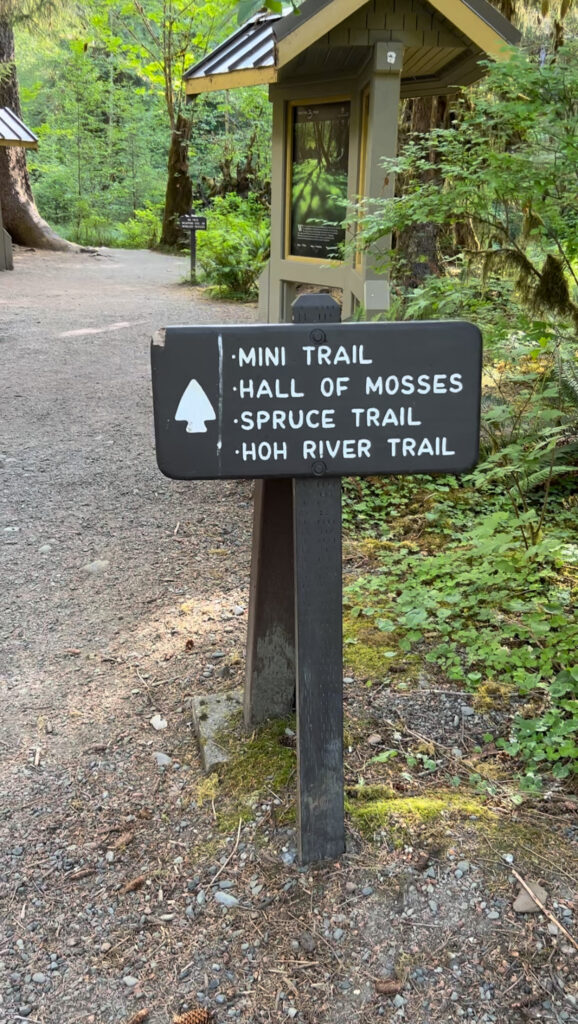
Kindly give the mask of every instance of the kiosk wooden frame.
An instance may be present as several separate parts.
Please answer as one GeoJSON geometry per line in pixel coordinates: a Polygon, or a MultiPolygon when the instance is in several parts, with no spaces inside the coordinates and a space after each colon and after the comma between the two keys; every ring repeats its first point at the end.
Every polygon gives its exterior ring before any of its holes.
{"type": "Polygon", "coordinates": [[[289,138],[292,108],[299,104],[329,102],[348,96],[351,106],[347,191],[350,203],[360,194],[376,197],[393,196],[395,182],[391,176],[384,177],[381,159],[396,154],[399,99],[453,92],[482,76],[481,59],[507,59],[509,45],[519,42],[519,32],[485,0],[305,0],[298,14],[257,15],[184,75],[189,98],[204,92],[267,82],[273,107],[271,258],[260,280],[260,319],[265,322],[287,322],[299,285],[342,290],[344,319],[362,305],[369,316],[389,308],[388,274],[375,268],[371,251],[361,254],[352,250],[343,261],[296,257],[289,251],[289,138]],[[363,123],[363,96],[368,95],[366,127],[363,123]]]}

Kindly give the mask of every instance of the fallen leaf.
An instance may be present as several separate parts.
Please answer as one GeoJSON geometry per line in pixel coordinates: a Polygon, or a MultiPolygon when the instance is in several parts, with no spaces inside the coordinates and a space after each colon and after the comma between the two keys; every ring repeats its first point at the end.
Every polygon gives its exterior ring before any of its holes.
{"type": "Polygon", "coordinates": [[[121,889],[121,894],[125,894],[131,892],[136,891],[141,888],[145,884],[146,880],[146,876],[142,875],[127,882],[121,889]]]}
{"type": "Polygon", "coordinates": [[[129,845],[133,841],[134,837],[134,833],[130,832],[125,832],[120,835],[111,846],[110,848],[114,850],[122,849],[129,845]]]}
{"type": "Polygon", "coordinates": [[[146,1021],[149,1015],[150,1011],[147,1009],[142,1009],[135,1014],[129,1019],[127,1020],[126,1024],[142,1024],[142,1022],[146,1021]]]}
{"type": "Polygon", "coordinates": [[[394,995],[399,994],[403,986],[399,980],[395,979],[389,979],[391,980],[376,981],[375,986],[377,993],[384,995],[394,995]]]}

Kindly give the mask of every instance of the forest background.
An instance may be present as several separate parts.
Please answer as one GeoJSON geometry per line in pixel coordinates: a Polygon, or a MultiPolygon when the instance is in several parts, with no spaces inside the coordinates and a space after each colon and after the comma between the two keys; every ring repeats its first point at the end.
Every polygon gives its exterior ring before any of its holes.
{"type": "MultiPolygon", "coordinates": [[[[441,683],[471,690],[480,709],[495,707],[505,714],[500,734],[486,736],[468,782],[489,792],[510,783],[536,792],[546,784],[575,785],[578,768],[578,536],[577,524],[578,384],[576,329],[578,318],[578,27],[572,0],[497,0],[495,5],[524,30],[523,46],[510,62],[490,67],[484,81],[450,103],[443,96],[405,102],[400,113],[400,156],[388,165],[399,181],[395,200],[358,205],[356,245],[376,245],[394,231],[395,251],[382,257],[391,267],[394,300],[390,315],[395,319],[468,318],[482,326],[485,345],[482,456],[478,470],[466,477],[363,480],[346,482],[345,521],[357,570],[347,579],[345,619],[346,662],[365,685],[404,688],[423,662],[441,683]]],[[[224,294],[254,298],[257,277],[268,254],[270,115],[265,89],[202,95],[191,108],[184,105],[181,74],[261,4],[188,0],[86,0],[72,8],[55,6],[47,28],[14,0],[0,0],[0,15],[10,7],[24,120],[39,134],[40,146],[27,163],[39,212],[61,236],[84,245],[173,246],[185,245],[175,215],[190,207],[209,212],[210,229],[201,238],[200,257],[206,284],[224,294]]],[[[445,762],[432,746],[406,767],[435,775],[445,762]]],[[[388,748],[375,757],[377,766],[389,770],[399,752],[388,748]]]]}

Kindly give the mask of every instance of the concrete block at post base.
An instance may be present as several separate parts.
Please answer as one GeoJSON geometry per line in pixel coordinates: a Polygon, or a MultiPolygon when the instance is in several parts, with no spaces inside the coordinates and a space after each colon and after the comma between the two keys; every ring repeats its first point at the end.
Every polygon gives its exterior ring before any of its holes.
{"type": "Polygon", "coordinates": [[[228,692],[195,696],[193,700],[193,725],[198,742],[203,770],[209,774],[228,762],[229,754],[222,744],[224,736],[238,725],[242,713],[243,699],[243,690],[239,688],[228,692]]]}

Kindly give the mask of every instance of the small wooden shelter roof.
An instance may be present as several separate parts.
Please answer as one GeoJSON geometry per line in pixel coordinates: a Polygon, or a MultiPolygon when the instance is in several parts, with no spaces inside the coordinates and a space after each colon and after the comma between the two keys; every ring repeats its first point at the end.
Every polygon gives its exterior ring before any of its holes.
{"type": "Polygon", "coordinates": [[[366,62],[372,46],[377,41],[404,43],[405,51],[402,79],[402,95],[425,95],[468,84],[481,76],[479,61],[488,56],[498,59],[504,55],[507,46],[519,42],[520,34],[487,0],[306,0],[297,14],[291,11],[282,15],[260,14],[249,20],[211,53],[184,73],[187,95],[262,83],[273,83],[322,73],[326,77],[359,72],[366,62]]]}
{"type": "Polygon", "coordinates": [[[251,85],[276,81],[275,56],[275,40],[273,34],[273,25],[281,19],[282,15],[257,15],[248,21],[198,63],[187,70],[184,75],[187,94],[193,94],[220,89],[227,89],[246,84],[251,85]]]}
{"type": "Polygon", "coordinates": [[[4,107],[0,109],[0,146],[19,146],[27,148],[38,148],[38,138],[17,116],[9,107],[4,107]]]}

